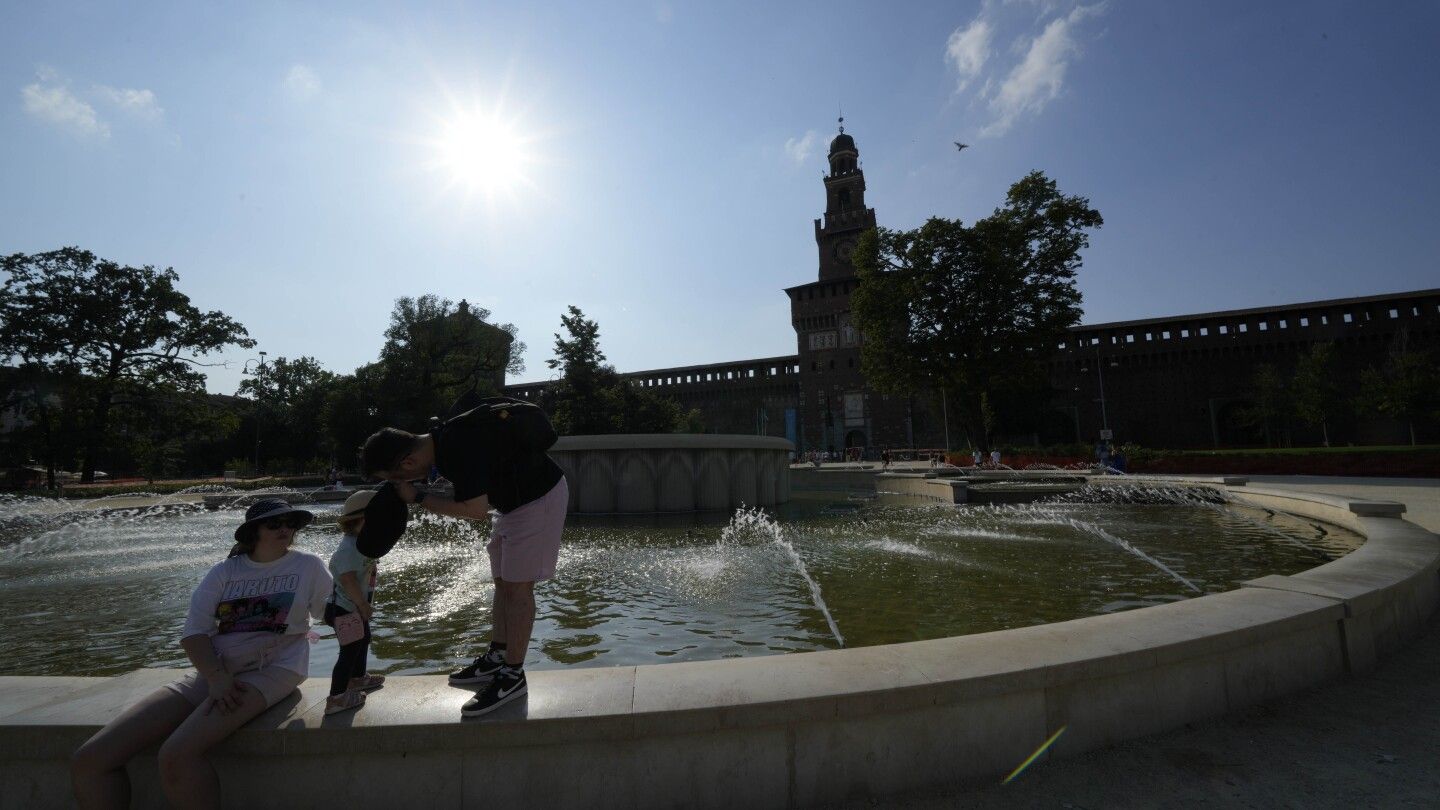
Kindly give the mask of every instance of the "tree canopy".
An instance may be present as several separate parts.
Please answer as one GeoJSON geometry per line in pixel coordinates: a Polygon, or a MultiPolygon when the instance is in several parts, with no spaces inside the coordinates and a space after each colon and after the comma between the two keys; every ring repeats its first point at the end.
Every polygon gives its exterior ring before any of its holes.
{"type": "Polygon", "coordinates": [[[378,388],[373,393],[381,413],[391,424],[421,427],[432,416],[443,415],[460,395],[471,388],[485,395],[498,393],[507,373],[523,373],[525,344],[515,339],[518,331],[513,324],[490,324],[491,312],[462,300],[458,304],[434,294],[416,298],[402,297],[395,302],[379,360],[382,373],[378,388]]]}
{"type": "Polygon", "coordinates": [[[863,234],[852,256],[860,283],[851,300],[853,321],[862,332],[862,367],[868,381],[881,391],[901,395],[927,391],[945,399],[947,409],[975,447],[989,449],[995,432],[1022,409],[1030,409],[1046,390],[1044,364],[1071,326],[1079,322],[1081,295],[1074,282],[1090,232],[1104,222],[1084,197],[1061,195],[1055,182],[1034,171],[1010,187],[1005,204],[969,227],[957,220],[933,218],[914,231],[875,229],[863,234]]]}
{"type": "Polygon", "coordinates": [[[699,431],[699,412],[694,410],[687,413],[674,400],[657,395],[620,376],[613,367],[605,363],[605,356],[599,347],[599,328],[597,322],[586,319],[580,309],[572,305],[561,319],[565,335],[555,333],[554,358],[547,361],[548,367],[560,371],[560,379],[547,390],[542,402],[558,432],[571,435],[699,431]]]}
{"type": "Polygon", "coordinates": [[[73,247],[39,254],[14,254],[0,259],[0,268],[8,275],[0,289],[0,355],[26,363],[40,364],[59,379],[74,383],[63,395],[72,402],[86,402],[86,412],[80,420],[83,480],[92,481],[98,460],[108,444],[113,409],[124,390],[164,387],[178,395],[198,396],[204,393],[203,357],[232,346],[248,348],[254,345],[243,326],[222,312],[201,312],[176,286],[179,276],[172,268],[135,267],[96,257],[93,253],[73,247]]]}

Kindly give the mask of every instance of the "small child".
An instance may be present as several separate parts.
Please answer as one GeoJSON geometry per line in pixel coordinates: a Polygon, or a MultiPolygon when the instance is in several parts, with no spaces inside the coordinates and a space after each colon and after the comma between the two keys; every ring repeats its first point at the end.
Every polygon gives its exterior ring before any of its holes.
{"type": "Polygon", "coordinates": [[[326,607],[326,623],[334,626],[339,617],[355,613],[363,620],[364,635],[360,638],[342,645],[332,675],[332,683],[325,710],[326,715],[357,708],[365,703],[365,692],[382,686],[385,676],[367,674],[368,650],[371,639],[370,624],[373,613],[372,601],[377,575],[377,561],[361,554],[356,547],[356,539],[364,524],[364,511],[375,493],[370,490],[361,490],[352,494],[345,502],[339,524],[343,537],[330,559],[328,566],[335,583],[331,598],[326,607]]]}

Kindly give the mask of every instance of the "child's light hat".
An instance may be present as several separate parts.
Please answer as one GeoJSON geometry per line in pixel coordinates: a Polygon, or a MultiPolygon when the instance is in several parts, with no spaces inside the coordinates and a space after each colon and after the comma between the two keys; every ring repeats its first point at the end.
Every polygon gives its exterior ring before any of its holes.
{"type": "Polygon", "coordinates": [[[375,494],[374,490],[363,489],[352,493],[346,500],[342,509],[341,518],[357,517],[363,513],[375,494]]]}

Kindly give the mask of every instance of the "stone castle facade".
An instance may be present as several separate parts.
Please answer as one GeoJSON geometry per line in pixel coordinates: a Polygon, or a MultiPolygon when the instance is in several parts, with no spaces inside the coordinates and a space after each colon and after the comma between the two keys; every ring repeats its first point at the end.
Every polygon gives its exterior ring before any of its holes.
{"type": "MultiPolygon", "coordinates": [[[[1259,427],[1247,418],[1253,370],[1262,362],[1286,369],[1315,342],[1335,342],[1344,378],[1355,379],[1362,367],[1379,364],[1399,341],[1419,346],[1440,344],[1440,288],[1414,292],[1078,326],[1058,346],[1048,365],[1055,397],[1035,433],[1008,438],[1020,444],[1090,443],[1108,429],[1116,440],[1172,448],[1244,446],[1266,443],[1259,427]]],[[[875,210],[865,205],[865,180],[855,140],[842,129],[830,144],[824,217],[813,221],[819,261],[816,280],[786,288],[797,343],[795,354],[731,362],[630,372],[623,376],[703,412],[707,431],[789,438],[800,452],[861,447],[871,456],[881,448],[959,448],[965,443],[953,422],[947,435],[943,403],[923,394],[909,397],[883,395],[869,388],[859,366],[862,336],[851,324],[849,299],[858,283],[849,257],[861,233],[877,224],[875,210]]],[[[1366,444],[1408,441],[1408,427],[1389,420],[1340,415],[1330,427],[1332,441],[1366,444]]],[[[548,383],[507,385],[509,395],[533,399],[548,383]]],[[[1311,443],[1315,429],[1285,424],[1286,439],[1311,443]]],[[[1422,439],[1440,440],[1440,426],[1430,420],[1419,426],[1422,439]]]]}

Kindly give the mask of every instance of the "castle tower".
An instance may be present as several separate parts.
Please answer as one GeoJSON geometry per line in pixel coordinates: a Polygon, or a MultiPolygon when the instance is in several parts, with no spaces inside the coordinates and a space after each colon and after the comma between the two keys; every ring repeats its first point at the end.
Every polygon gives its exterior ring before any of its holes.
{"type": "Polygon", "coordinates": [[[826,207],[823,219],[813,220],[819,255],[818,280],[786,289],[791,303],[792,324],[796,331],[800,376],[796,439],[797,448],[840,451],[848,447],[871,446],[873,405],[860,370],[861,336],[850,320],[850,296],[858,283],[850,256],[861,233],[875,226],[875,212],[864,205],[865,183],[854,138],[844,132],[842,117],[840,131],[831,143],[828,155],[830,170],[824,179],[826,207]]]}
{"type": "Polygon", "coordinates": [[[864,176],[859,164],[859,154],[852,136],[845,133],[841,116],[839,132],[830,144],[828,158],[831,172],[823,179],[826,192],[826,208],[823,219],[814,220],[815,236],[819,252],[819,280],[850,278],[855,273],[849,257],[861,232],[876,226],[875,211],[866,207],[864,198],[865,188],[864,176]]]}

